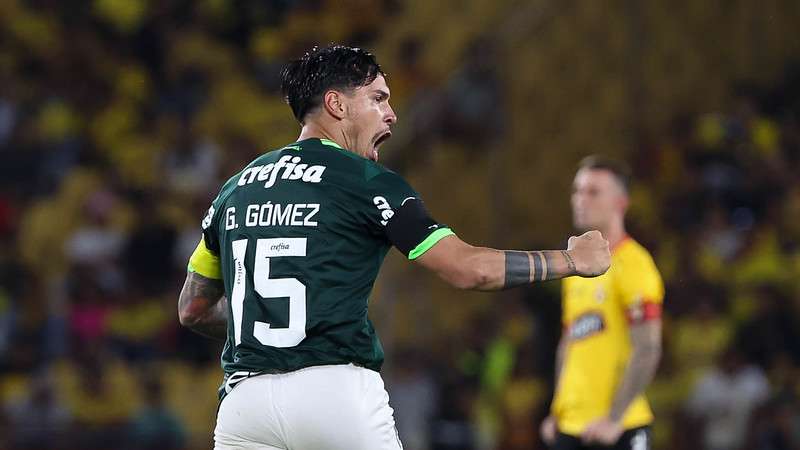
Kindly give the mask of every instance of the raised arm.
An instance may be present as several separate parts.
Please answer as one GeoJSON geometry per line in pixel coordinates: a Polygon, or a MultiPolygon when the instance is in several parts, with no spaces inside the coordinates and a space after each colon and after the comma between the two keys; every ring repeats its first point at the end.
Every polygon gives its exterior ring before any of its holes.
{"type": "Polygon", "coordinates": [[[207,278],[195,272],[188,272],[183,288],[180,294],[178,305],[178,314],[181,325],[205,336],[225,341],[227,330],[227,299],[224,295],[224,288],[222,280],[207,278]]]}
{"type": "Polygon", "coordinates": [[[455,288],[488,291],[501,290],[532,283],[557,279],[575,275],[587,277],[597,276],[605,273],[610,264],[609,244],[598,231],[590,231],[578,237],[570,237],[567,250],[524,251],[504,250],[471,246],[453,235],[444,238],[415,261],[432,271],[455,288]]]}

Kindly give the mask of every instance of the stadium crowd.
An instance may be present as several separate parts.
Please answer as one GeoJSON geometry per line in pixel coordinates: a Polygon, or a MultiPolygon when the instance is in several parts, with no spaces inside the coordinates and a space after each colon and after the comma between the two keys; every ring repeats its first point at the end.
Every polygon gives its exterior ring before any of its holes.
{"type": "MultiPolygon", "coordinates": [[[[482,33],[466,33],[448,48],[461,59],[445,73],[431,59],[423,35],[381,35],[381,24],[413,20],[414,13],[398,1],[350,1],[347,8],[326,0],[222,2],[96,0],[91,2],[11,0],[0,7],[0,249],[0,449],[93,448],[167,449],[208,448],[213,427],[221,345],[178,326],[176,302],[187,260],[198,239],[200,219],[223,180],[260,152],[295,140],[297,127],[280,96],[277,75],[282,62],[315,43],[337,41],[373,47],[384,62],[400,122],[394,144],[382,157],[389,166],[409,174],[438,156],[410,150],[446,144],[450,152],[471,158],[512,134],[502,115],[484,116],[487,110],[513,105],[490,54],[502,61],[501,43],[482,33]]],[[[648,394],[656,414],[656,449],[800,449],[800,242],[800,68],[787,59],[783,74],[770,83],[744,83],[728,86],[729,108],[670,112],[673,120],[625,155],[635,176],[630,223],[631,233],[653,253],[666,281],[664,358],[648,394]]],[[[501,295],[502,307],[465,309],[456,313],[461,326],[435,326],[453,320],[450,313],[421,304],[432,295],[390,281],[377,287],[378,330],[389,348],[385,374],[404,447],[413,450],[543,449],[537,431],[551,398],[554,351],[560,331],[558,283],[501,295]],[[417,315],[391,313],[381,300],[413,304],[417,315]],[[433,328],[415,336],[421,315],[433,328]]],[[[456,201],[442,215],[459,231],[459,219],[476,213],[471,204],[456,201]]],[[[459,180],[459,167],[454,167],[440,179],[459,180]]],[[[455,291],[444,291],[450,305],[459,304],[455,291]]],[[[382,276],[391,279],[397,267],[390,263],[382,276]]]]}

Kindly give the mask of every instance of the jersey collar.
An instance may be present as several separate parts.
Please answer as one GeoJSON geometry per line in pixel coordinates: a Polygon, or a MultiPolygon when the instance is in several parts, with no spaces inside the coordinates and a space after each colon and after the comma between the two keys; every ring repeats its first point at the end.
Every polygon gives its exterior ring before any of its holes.
{"type": "Polygon", "coordinates": [[[346,150],[334,141],[329,139],[312,137],[312,138],[303,139],[295,142],[295,144],[302,144],[303,142],[314,141],[319,141],[323,145],[329,146],[341,150],[346,150]]]}
{"type": "Polygon", "coordinates": [[[343,150],[346,150],[334,141],[327,139],[323,139],[325,138],[321,139],[320,138],[320,142],[325,145],[330,146],[343,150]]]}
{"type": "Polygon", "coordinates": [[[633,240],[632,239],[627,233],[617,244],[610,249],[610,253],[613,255],[614,254],[625,244],[629,241],[633,240]]]}

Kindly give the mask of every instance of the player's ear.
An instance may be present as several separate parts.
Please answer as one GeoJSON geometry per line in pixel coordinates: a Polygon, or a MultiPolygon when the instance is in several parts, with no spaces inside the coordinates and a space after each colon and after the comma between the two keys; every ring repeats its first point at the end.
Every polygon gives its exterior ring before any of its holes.
{"type": "Polygon", "coordinates": [[[345,109],[344,98],[342,93],[334,90],[330,90],[325,93],[323,99],[323,106],[328,114],[340,120],[345,117],[345,109]]]}

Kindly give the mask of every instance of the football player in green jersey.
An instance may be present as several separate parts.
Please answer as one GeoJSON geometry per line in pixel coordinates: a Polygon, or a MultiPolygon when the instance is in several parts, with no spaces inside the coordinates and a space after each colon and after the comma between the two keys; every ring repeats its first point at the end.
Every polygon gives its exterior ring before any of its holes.
{"type": "Polygon", "coordinates": [[[194,331],[226,341],[221,360],[224,373],[214,447],[307,450],[373,450],[402,448],[394,426],[393,413],[379,373],[384,353],[367,313],[369,295],[387,250],[393,245],[408,257],[459,289],[496,290],[575,275],[598,276],[608,270],[610,255],[607,241],[596,230],[570,239],[566,251],[505,251],[469,245],[458,238],[450,228],[432,219],[418,195],[400,176],[377,163],[380,145],[389,137],[397,118],[389,103],[390,92],[383,73],[372,54],[357,48],[333,46],[313,49],[282,71],[283,92],[302,129],[297,142],[261,155],[225,183],[202,223],[202,237],[190,261],[178,308],[181,323],[194,331]]]}

